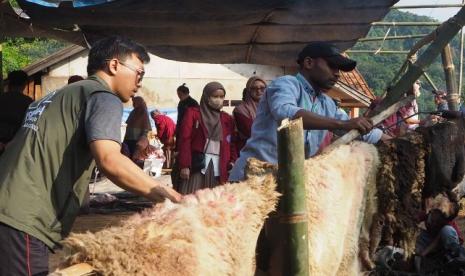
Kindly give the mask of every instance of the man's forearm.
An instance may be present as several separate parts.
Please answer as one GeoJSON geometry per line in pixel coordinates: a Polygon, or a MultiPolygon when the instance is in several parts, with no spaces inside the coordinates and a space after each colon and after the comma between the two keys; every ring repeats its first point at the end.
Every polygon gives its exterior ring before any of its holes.
{"type": "Polygon", "coordinates": [[[293,119],[302,118],[303,122],[303,128],[308,130],[311,129],[326,129],[328,130],[343,129],[343,122],[339,120],[322,116],[319,115],[311,112],[306,111],[302,109],[302,110],[298,111],[296,114],[293,119]]]}
{"type": "Polygon", "coordinates": [[[128,158],[122,155],[116,154],[111,154],[98,162],[99,167],[108,178],[114,183],[124,189],[135,193],[145,197],[153,201],[163,201],[165,196],[173,201],[173,195],[168,191],[167,187],[156,181],[146,174],[128,158]]]}

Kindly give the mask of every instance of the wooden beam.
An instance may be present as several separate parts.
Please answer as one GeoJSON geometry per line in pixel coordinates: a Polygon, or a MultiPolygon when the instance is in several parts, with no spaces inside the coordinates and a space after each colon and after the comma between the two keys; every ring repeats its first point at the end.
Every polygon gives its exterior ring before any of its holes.
{"type": "Polygon", "coordinates": [[[286,231],[286,236],[281,238],[285,239],[283,257],[284,257],[281,275],[298,276],[309,276],[308,259],[308,218],[306,210],[306,196],[304,178],[304,151],[303,128],[302,118],[293,121],[285,120],[278,129],[278,191],[282,193],[278,207],[278,211],[281,216],[280,221],[286,231]]]}

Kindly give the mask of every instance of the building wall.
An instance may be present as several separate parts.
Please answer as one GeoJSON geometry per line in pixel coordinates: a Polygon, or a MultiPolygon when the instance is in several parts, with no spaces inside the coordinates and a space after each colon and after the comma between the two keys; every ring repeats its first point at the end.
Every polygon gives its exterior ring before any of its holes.
{"type": "MultiPolygon", "coordinates": [[[[203,88],[209,81],[218,81],[224,85],[226,90],[226,100],[240,100],[242,97],[242,91],[245,86],[247,79],[255,73],[263,77],[266,81],[270,81],[277,77],[286,73],[286,68],[280,67],[245,64],[229,64],[223,65],[179,62],[161,58],[150,54],[151,62],[145,66],[146,73],[142,85],[142,87],[138,94],[146,99],[149,107],[166,108],[172,108],[177,106],[178,100],[176,92],[176,88],[184,82],[189,87],[191,94],[196,100],[200,100],[203,88]]],[[[42,76],[42,88],[45,94],[65,85],[69,76],[74,75],[86,76],[87,56],[87,50],[80,54],[59,63],[49,69],[48,73],[42,76]]],[[[229,112],[233,108],[224,108],[229,112]]]]}

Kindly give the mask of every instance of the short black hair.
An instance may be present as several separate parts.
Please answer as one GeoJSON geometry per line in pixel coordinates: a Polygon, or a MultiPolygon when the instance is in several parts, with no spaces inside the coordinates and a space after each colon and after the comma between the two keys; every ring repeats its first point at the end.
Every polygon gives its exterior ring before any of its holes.
{"type": "Polygon", "coordinates": [[[178,91],[184,94],[188,94],[190,93],[189,89],[186,85],[186,83],[183,83],[182,85],[177,88],[177,92],[178,91]]]}
{"type": "Polygon", "coordinates": [[[135,54],[143,63],[147,63],[151,60],[145,48],[141,45],[127,38],[122,37],[118,36],[111,36],[99,40],[95,42],[92,46],[90,50],[88,59],[87,72],[89,76],[94,74],[100,70],[104,70],[106,66],[109,59],[117,58],[123,61],[127,59],[130,55],[135,54]]]}
{"type": "Polygon", "coordinates": [[[27,73],[21,70],[14,70],[16,71],[11,71],[8,75],[8,84],[10,87],[13,86],[17,87],[26,85],[28,80],[28,76],[27,73]]]}

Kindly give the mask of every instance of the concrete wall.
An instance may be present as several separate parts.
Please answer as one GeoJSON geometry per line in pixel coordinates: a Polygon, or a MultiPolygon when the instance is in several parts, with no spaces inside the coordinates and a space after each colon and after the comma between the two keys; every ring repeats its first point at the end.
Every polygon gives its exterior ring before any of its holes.
{"type": "MultiPolygon", "coordinates": [[[[146,73],[143,81],[143,85],[138,94],[145,98],[150,107],[165,108],[177,107],[178,100],[176,92],[176,88],[184,82],[189,87],[191,94],[196,100],[200,100],[201,95],[204,85],[211,81],[218,81],[226,87],[226,100],[240,100],[242,97],[242,91],[245,86],[247,79],[255,73],[270,81],[277,77],[287,73],[285,68],[269,66],[245,64],[227,64],[223,65],[180,62],[164,59],[150,54],[151,62],[145,66],[146,73]]],[[[48,74],[45,74],[42,79],[42,86],[45,93],[52,91],[65,85],[67,80],[70,75],[79,75],[86,76],[87,56],[87,51],[60,63],[50,68],[48,74]]],[[[226,111],[231,111],[233,108],[225,108],[226,111]]]]}

